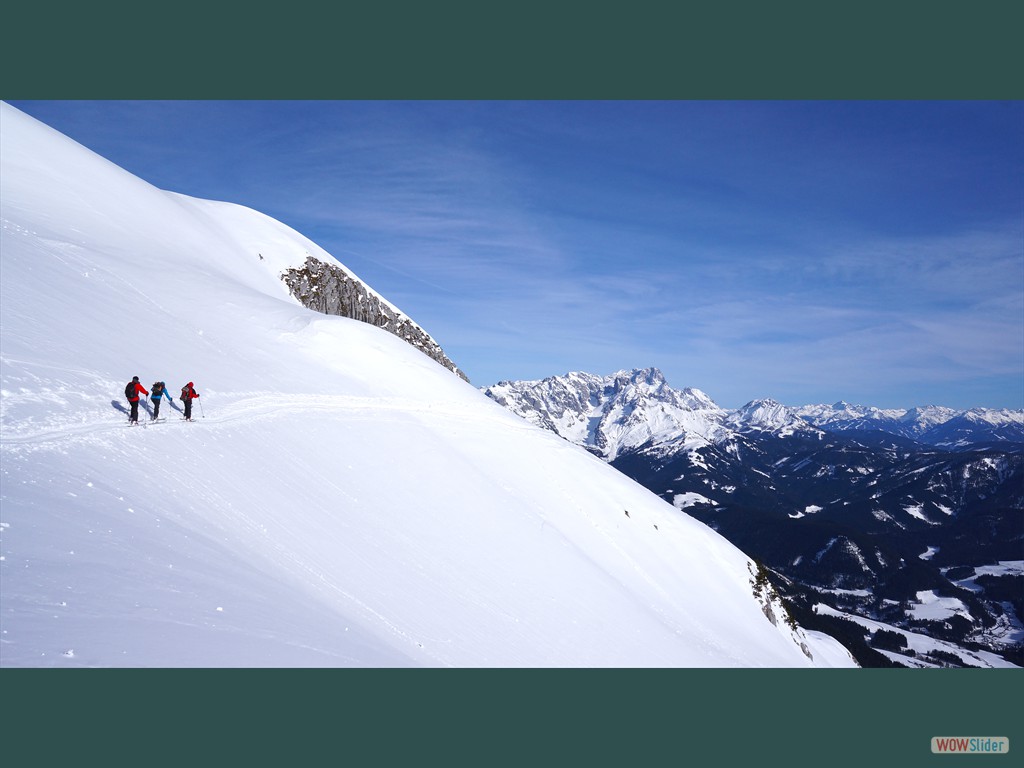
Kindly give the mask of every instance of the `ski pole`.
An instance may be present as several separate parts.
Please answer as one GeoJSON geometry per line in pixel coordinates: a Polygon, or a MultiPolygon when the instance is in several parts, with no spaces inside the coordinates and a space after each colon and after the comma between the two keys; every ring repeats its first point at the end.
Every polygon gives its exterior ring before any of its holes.
{"type": "Polygon", "coordinates": [[[201,398],[196,398],[199,399],[200,399],[200,406],[201,414],[202,418],[205,418],[205,413],[204,415],[203,408],[201,398]]]}

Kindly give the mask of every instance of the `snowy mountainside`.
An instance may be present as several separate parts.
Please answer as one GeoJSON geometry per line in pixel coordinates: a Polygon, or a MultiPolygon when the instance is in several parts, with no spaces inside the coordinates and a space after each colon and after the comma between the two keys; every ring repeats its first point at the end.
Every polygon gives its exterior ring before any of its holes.
{"type": "MultiPolygon", "coordinates": [[[[945,573],[1020,560],[1024,543],[1024,440],[1014,433],[1021,412],[980,409],[962,412],[932,406],[895,412],[846,404],[790,408],[770,399],[755,400],[732,412],[717,407],[694,410],[659,408],[657,397],[676,403],[662,374],[634,370],[605,378],[579,373],[532,382],[505,382],[483,391],[519,414],[599,454],[623,473],[712,527],[769,567],[805,626],[832,621],[813,609],[818,590],[859,591],[863,596],[853,602],[830,596],[834,609],[862,611],[866,617],[932,635],[943,641],[986,646],[990,653],[1019,658],[1024,644],[1024,606],[1012,570],[982,581],[983,588],[968,593],[945,573]],[[939,621],[914,608],[920,594],[935,593],[967,606],[957,616],[939,621]],[[607,419],[609,414],[642,419],[631,427],[638,439],[602,442],[584,430],[563,428],[593,420],[609,435],[626,420],[607,419]],[[558,398],[567,382],[589,382],[597,397],[558,398]],[[613,387],[611,381],[658,381],[658,388],[613,387]]],[[[844,639],[864,645],[863,632],[847,630],[844,639]]],[[[859,661],[881,658],[875,649],[867,648],[859,661]]]]}
{"type": "Polygon", "coordinates": [[[0,666],[463,666],[654,666],[791,667],[856,665],[832,637],[791,624],[777,595],[759,586],[755,564],[734,545],[589,454],[509,413],[415,347],[369,323],[312,312],[294,297],[280,276],[310,256],[329,264],[331,257],[291,228],[247,208],[160,191],[9,106],[0,103],[0,197],[2,204],[0,278],[0,666]],[[162,422],[149,423],[150,403],[143,402],[141,426],[127,426],[123,387],[132,376],[167,382],[171,392],[191,380],[200,394],[192,424],[182,421],[179,402],[164,402],[162,422]]]}

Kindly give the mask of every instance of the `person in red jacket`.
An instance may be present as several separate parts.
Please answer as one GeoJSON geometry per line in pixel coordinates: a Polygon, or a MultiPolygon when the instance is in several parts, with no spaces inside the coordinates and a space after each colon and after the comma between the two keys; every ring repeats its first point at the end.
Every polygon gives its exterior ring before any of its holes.
{"type": "Polygon", "coordinates": [[[147,395],[150,393],[142,387],[138,376],[134,376],[131,382],[126,385],[125,391],[125,395],[130,405],[129,424],[138,424],[138,419],[139,393],[147,395]]]}
{"type": "Polygon", "coordinates": [[[201,396],[193,389],[193,382],[189,382],[186,386],[182,388],[181,394],[181,398],[184,403],[184,408],[185,420],[192,421],[191,414],[192,400],[201,396]]]}

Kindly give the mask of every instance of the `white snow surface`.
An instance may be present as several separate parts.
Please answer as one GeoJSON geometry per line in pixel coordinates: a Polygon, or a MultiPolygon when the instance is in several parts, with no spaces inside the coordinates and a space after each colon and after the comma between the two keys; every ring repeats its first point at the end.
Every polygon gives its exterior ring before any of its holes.
{"type": "Polygon", "coordinates": [[[818,513],[816,512],[822,511],[823,507],[816,505],[806,505],[803,511],[799,511],[795,513],[791,513],[787,516],[793,519],[799,519],[808,515],[818,513]]]}
{"type": "Polygon", "coordinates": [[[907,610],[907,614],[917,619],[941,621],[956,615],[961,615],[969,619],[972,618],[965,604],[956,597],[940,597],[933,589],[916,592],[916,602],[907,610]]]}
{"type": "Polygon", "coordinates": [[[0,666],[7,667],[401,667],[670,667],[773,667],[856,666],[834,639],[770,622],[752,590],[752,563],[738,548],[575,445],[526,423],[411,346],[380,329],[348,319],[314,314],[293,300],[278,275],[311,255],[329,262],[331,257],[291,228],[247,208],[160,191],[6,104],[0,104],[0,331],[0,666]],[[172,393],[191,380],[200,394],[191,424],[180,420],[180,402],[162,404],[163,423],[129,428],[122,388],[132,376],[167,382],[172,393]]]}
{"type": "Polygon", "coordinates": [[[717,502],[701,494],[694,492],[688,492],[674,495],[673,500],[673,506],[681,510],[699,504],[710,504],[717,505],[717,502]]]}

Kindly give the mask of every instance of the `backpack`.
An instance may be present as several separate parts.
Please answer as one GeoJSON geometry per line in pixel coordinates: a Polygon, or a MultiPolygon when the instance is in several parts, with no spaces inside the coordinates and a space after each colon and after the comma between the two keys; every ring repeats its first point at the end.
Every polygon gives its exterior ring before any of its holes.
{"type": "Polygon", "coordinates": [[[127,399],[131,400],[135,393],[135,382],[133,381],[127,384],[125,388],[125,395],[127,399]]]}
{"type": "Polygon", "coordinates": [[[187,385],[181,388],[181,400],[184,401],[188,399],[189,392],[188,391],[189,389],[187,385]]]}
{"type": "Polygon", "coordinates": [[[151,388],[151,396],[158,398],[162,396],[164,388],[163,382],[155,382],[151,388]]]}

